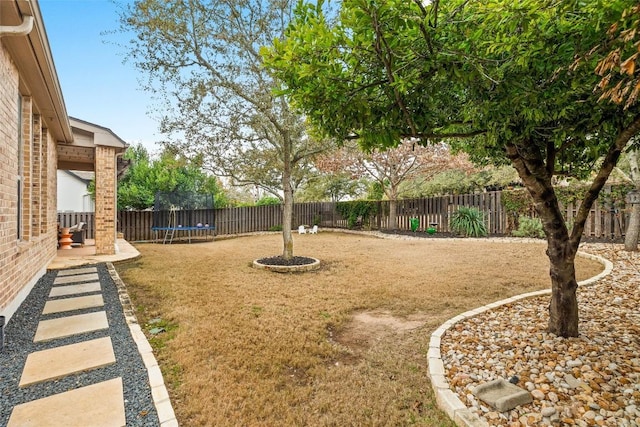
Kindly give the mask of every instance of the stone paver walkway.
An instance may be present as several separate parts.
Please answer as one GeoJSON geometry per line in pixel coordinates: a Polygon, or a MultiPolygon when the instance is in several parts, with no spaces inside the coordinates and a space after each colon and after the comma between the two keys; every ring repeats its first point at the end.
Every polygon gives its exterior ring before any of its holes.
{"type": "Polygon", "coordinates": [[[99,368],[116,362],[110,337],[105,337],[57,347],[32,353],[28,355],[19,384],[22,387],[39,382],[52,380],[76,373],[99,368]]]}
{"type": "MultiPolygon", "coordinates": [[[[114,344],[123,345],[119,337],[92,338],[91,332],[109,330],[109,324],[102,287],[96,266],[58,271],[39,319],[33,343],[49,343],[46,349],[31,352],[26,358],[18,387],[28,393],[28,388],[43,384],[51,386],[57,393],[18,404],[14,407],[7,423],[7,427],[48,426],[95,426],[116,427],[128,425],[125,413],[125,391],[122,377],[106,378],[95,383],[64,390],[56,386],[57,381],[103,368],[116,363],[114,344]],[[68,337],[77,336],[76,342],[68,345],[68,337]],[[86,313],[87,309],[96,310],[86,313]]],[[[149,385],[158,417],[152,424],[167,427],[178,425],[166,392],[162,377],[150,347],[137,323],[132,324],[133,314],[125,312],[131,334],[148,372],[149,385]]],[[[117,274],[111,265],[109,272],[113,276],[117,274]]],[[[116,285],[122,289],[122,282],[116,285]]],[[[147,419],[145,426],[152,420],[147,419]]],[[[118,283],[119,278],[112,277],[118,283]]]]}
{"type": "Polygon", "coordinates": [[[77,426],[109,427],[126,425],[122,392],[122,378],[118,378],[54,395],[16,406],[8,423],[8,427],[77,426]]]}

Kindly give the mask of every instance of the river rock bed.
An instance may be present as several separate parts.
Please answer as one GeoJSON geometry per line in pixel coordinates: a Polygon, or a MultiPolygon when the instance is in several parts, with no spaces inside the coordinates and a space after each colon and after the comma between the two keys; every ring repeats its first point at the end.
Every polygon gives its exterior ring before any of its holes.
{"type": "Polygon", "coordinates": [[[441,341],[441,354],[450,387],[470,409],[493,426],[546,426],[550,425],[603,426],[640,426],[640,254],[622,251],[622,245],[589,243],[581,246],[582,251],[602,256],[612,261],[614,266],[611,274],[592,285],[578,288],[579,316],[579,337],[564,339],[547,332],[549,295],[518,301],[483,313],[475,317],[457,323],[446,332],[441,341]],[[478,385],[499,378],[510,379],[533,394],[533,402],[503,413],[499,413],[473,396],[472,391],[478,385]]]}

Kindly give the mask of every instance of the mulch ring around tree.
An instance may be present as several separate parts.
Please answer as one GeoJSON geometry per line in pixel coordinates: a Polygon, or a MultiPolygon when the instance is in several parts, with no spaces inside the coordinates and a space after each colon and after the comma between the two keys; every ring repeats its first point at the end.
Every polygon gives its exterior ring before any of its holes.
{"type": "Polygon", "coordinates": [[[256,260],[261,264],[267,265],[288,266],[296,266],[307,265],[315,263],[317,260],[313,258],[299,256],[295,256],[289,259],[285,259],[284,257],[280,256],[275,256],[273,257],[264,258],[256,260]]]}

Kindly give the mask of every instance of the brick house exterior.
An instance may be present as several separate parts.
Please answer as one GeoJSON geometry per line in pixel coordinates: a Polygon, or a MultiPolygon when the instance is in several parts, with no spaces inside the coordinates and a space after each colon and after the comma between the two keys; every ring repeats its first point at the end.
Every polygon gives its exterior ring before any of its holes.
{"type": "Polygon", "coordinates": [[[115,254],[115,220],[116,156],[127,147],[123,141],[99,127],[75,120],[73,129],[67,114],[37,0],[1,0],[0,5],[0,315],[9,320],[40,277],[46,272],[47,266],[56,255],[57,245],[57,184],[56,169],[100,170],[100,176],[96,183],[96,199],[100,200],[100,215],[96,210],[96,223],[102,234],[96,237],[96,253],[115,254]]]}

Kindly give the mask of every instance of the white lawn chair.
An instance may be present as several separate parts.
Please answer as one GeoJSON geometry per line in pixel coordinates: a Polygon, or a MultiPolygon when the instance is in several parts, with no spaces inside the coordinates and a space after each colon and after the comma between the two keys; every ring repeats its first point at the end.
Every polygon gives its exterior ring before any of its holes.
{"type": "Polygon", "coordinates": [[[319,226],[315,225],[312,227],[313,228],[309,230],[309,234],[317,234],[318,232],[318,227],[319,226]]]}
{"type": "Polygon", "coordinates": [[[306,234],[307,232],[307,230],[306,230],[304,225],[300,225],[298,228],[298,233],[301,234],[306,234]]]}

